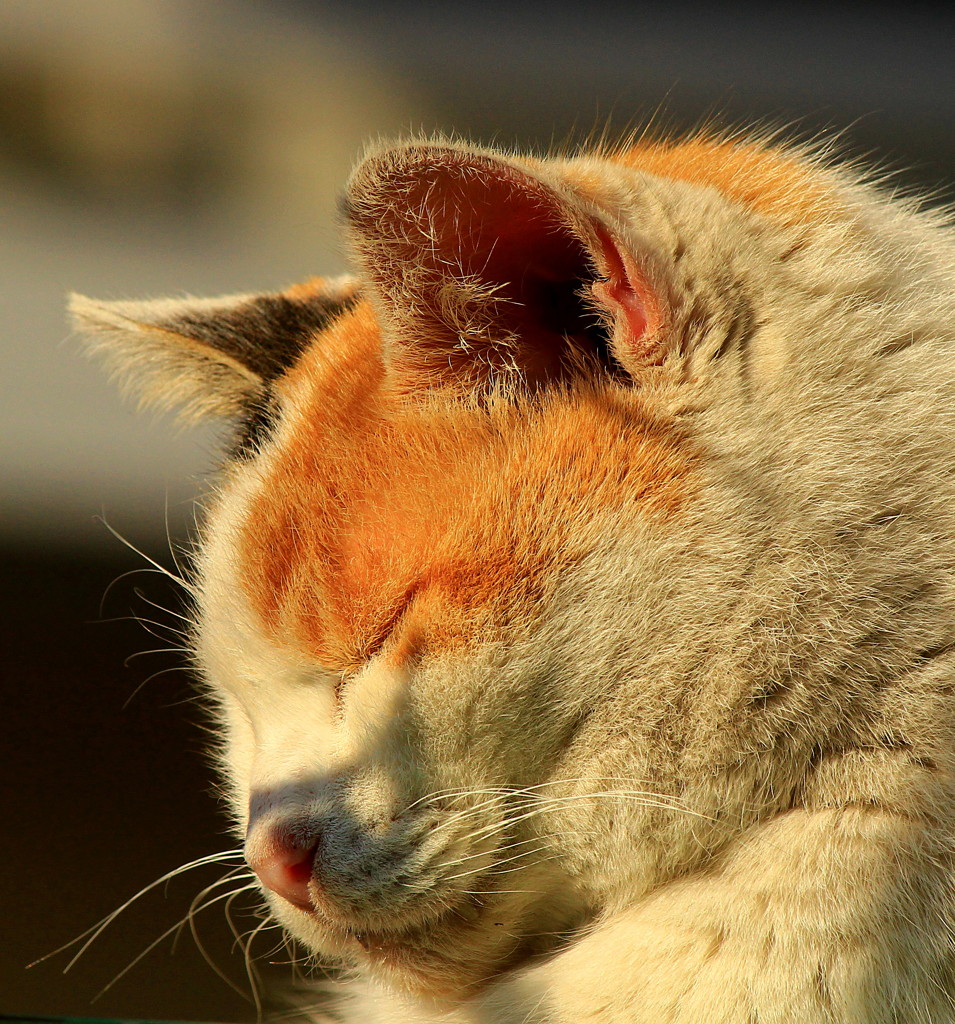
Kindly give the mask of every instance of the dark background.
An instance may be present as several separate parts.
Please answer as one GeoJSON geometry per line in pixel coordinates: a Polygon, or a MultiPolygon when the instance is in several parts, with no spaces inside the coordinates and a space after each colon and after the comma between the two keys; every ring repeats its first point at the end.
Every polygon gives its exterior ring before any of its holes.
{"type": "MultiPolygon", "coordinates": [[[[177,652],[129,656],[178,644],[121,618],[134,614],[173,625],[176,599],[176,588],[147,564],[103,526],[103,518],[149,558],[173,569],[171,548],[185,542],[203,472],[214,463],[215,433],[177,431],[168,420],[135,416],[82,358],[64,323],[63,294],[71,288],[106,297],[273,289],[314,273],[342,269],[334,221],[336,193],[367,140],[414,130],[458,132],[486,142],[540,148],[641,125],[652,117],[682,129],[714,116],[728,124],[782,124],[799,137],[837,131],[840,148],[896,172],[896,185],[950,197],[955,163],[955,28],[950,8],[873,4],[723,8],[713,4],[431,3],[187,2],[179,0],[6,0],[0,7],[0,350],[0,558],[2,562],[2,870],[0,876],[0,1012],[238,1020],[256,1015],[204,962],[187,930],[174,948],[167,938],[91,1007],[96,992],[187,913],[192,898],[226,869],[196,869],[123,914],[64,977],[64,952],[25,971],[25,965],[82,932],[141,888],[180,864],[231,846],[204,756],[203,719],[177,652]]],[[[243,989],[249,986],[220,902],[196,919],[213,961],[243,989]]],[[[262,933],[255,947],[265,962],[288,960],[274,933],[262,933]]],[[[248,905],[235,914],[240,933],[259,924],[248,905]]]]}

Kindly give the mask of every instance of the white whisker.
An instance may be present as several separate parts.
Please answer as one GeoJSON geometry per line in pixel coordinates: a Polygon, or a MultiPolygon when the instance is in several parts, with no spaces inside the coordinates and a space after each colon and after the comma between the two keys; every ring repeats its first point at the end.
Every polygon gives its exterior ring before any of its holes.
{"type": "Polygon", "coordinates": [[[151,635],[161,639],[167,639],[158,630],[163,630],[175,637],[181,638],[184,642],[189,638],[187,632],[169,624],[146,618],[137,614],[107,617],[96,619],[97,624],[107,624],[119,622],[135,622],[141,626],[151,635]]]}
{"type": "Polygon", "coordinates": [[[114,621],[110,619],[102,619],[105,604],[114,586],[115,586],[123,580],[131,576],[142,574],[159,575],[167,575],[164,571],[150,567],[138,567],[122,573],[115,577],[106,587],[100,600],[98,611],[98,620],[103,621],[114,621]]]}
{"type": "Polygon", "coordinates": [[[126,699],[121,707],[124,711],[135,698],[139,692],[153,680],[164,675],[176,672],[184,672],[183,666],[177,664],[156,671],[152,673],[140,682],[126,699]]]}
{"type": "Polygon", "coordinates": [[[133,653],[126,658],[123,663],[124,667],[129,667],[130,663],[137,658],[148,655],[169,653],[184,654],[189,654],[189,649],[179,646],[172,647],[149,649],[133,653]]]}
{"type": "Polygon", "coordinates": [[[269,925],[269,921],[266,917],[249,933],[243,946],[245,968],[250,985],[253,1001],[256,1008],[257,1020],[261,1020],[263,1015],[263,1005],[261,993],[261,981],[252,956],[252,944],[259,933],[269,925]]]}
{"type": "Polygon", "coordinates": [[[140,890],[96,924],[73,939],[33,962],[32,966],[59,954],[79,943],[84,943],[63,969],[64,973],[68,972],[104,930],[132,905],[151,891],[190,870],[210,864],[223,863],[231,859],[243,857],[241,852],[231,849],[202,857],[173,869],[140,890]]]}
{"type": "MultiPolygon", "coordinates": [[[[142,591],[137,587],[134,592],[138,598],[155,609],[180,620],[191,627],[193,624],[193,618],[185,614],[166,607],[151,599],[142,591]]],[[[187,631],[183,630],[183,635],[188,635],[187,631]]],[[[173,628],[169,626],[165,628],[173,628]]]]}
{"type": "Polygon", "coordinates": [[[147,555],[121,534],[103,516],[98,517],[108,531],[127,548],[140,556],[156,571],[165,576],[192,596],[196,596],[196,589],[181,575],[168,569],[158,562],[147,555]]]}
{"type": "MultiPolygon", "coordinates": [[[[197,906],[212,890],[228,881],[250,879],[255,878],[252,874],[238,867],[218,881],[207,887],[198,894],[191,903],[187,917],[190,931],[196,946],[203,958],[213,971],[232,989],[245,999],[245,992],[229,978],[208,953],[201,939],[196,922],[197,906]]],[[[248,891],[249,886],[231,893],[226,901],[226,911],[227,919],[230,905],[238,893],[248,891]]]]}
{"type": "MultiPolygon", "coordinates": [[[[93,1001],[97,1000],[108,991],[154,949],[169,936],[180,929],[188,921],[189,914],[185,917],[167,929],[156,939],[152,942],[95,995],[93,1001]]],[[[208,900],[200,906],[190,910],[190,914],[198,913],[221,901],[232,898],[242,892],[249,891],[257,888],[257,884],[250,884],[235,892],[220,894],[208,900]]]]}

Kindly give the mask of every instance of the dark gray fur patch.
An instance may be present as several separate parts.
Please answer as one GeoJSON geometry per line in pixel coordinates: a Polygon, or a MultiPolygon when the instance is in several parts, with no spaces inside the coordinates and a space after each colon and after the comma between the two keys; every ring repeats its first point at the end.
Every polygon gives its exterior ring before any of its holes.
{"type": "Polygon", "coordinates": [[[276,294],[259,296],[235,308],[211,311],[207,314],[184,314],[176,320],[175,327],[179,332],[209,345],[239,361],[268,382],[279,376],[295,363],[313,336],[326,328],[355,302],[354,296],[343,301],[324,299],[319,295],[301,299],[276,294]]]}
{"type": "Polygon", "coordinates": [[[356,302],[356,294],[340,301],[324,298],[318,294],[299,299],[277,294],[258,296],[238,306],[182,315],[175,323],[175,330],[207,344],[239,361],[261,377],[262,385],[245,401],[243,410],[235,420],[225,461],[253,459],[271,435],[280,417],[278,404],[270,383],[294,365],[316,334],[325,329],[356,302]]]}
{"type": "Polygon", "coordinates": [[[251,460],[257,455],[265,441],[270,437],[279,417],[277,402],[271,389],[266,385],[259,394],[249,400],[234,427],[233,438],[228,454],[228,460],[251,460]]]}

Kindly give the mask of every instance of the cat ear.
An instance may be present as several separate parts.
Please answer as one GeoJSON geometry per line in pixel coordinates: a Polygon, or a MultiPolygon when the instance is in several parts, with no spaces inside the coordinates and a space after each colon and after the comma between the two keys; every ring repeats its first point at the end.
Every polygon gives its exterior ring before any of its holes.
{"type": "Polygon", "coordinates": [[[89,338],[90,350],[101,356],[128,391],[136,395],[144,405],[176,410],[187,420],[240,414],[259,399],[269,382],[291,366],[316,332],[324,328],[356,299],[357,287],[354,277],[330,279],[314,278],[279,293],[231,295],[205,299],[188,298],[145,301],[100,301],[73,294],[69,304],[75,327],[89,338]]]}
{"type": "Polygon", "coordinates": [[[437,145],[411,145],[371,156],[357,168],[344,203],[356,257],[373,290],[386,342],[386,358],[399,377],[438,386],[451,382],[479,387],[516,374],[531,385],[562,378],[585,363],[620,377],[654,360],[661,317],[659,304],[641,271],[619,243],[614,227],[566,183],[541,177],[532,166],[481,152],[437,145]]]}

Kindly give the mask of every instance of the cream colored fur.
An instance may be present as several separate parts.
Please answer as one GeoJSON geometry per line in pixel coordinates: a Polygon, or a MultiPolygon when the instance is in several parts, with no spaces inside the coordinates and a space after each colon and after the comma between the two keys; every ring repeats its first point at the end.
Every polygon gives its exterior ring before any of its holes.
{"type": "MultiPolygon", "coordinates": [[[[955,1012],[955,237],[939,217],[886,198],[842,170],[810,169],[832,202],[819,215],[786,222],[698,184],[648,174],[597,155],[537,162],[452,146],[453,153],[485,156],[547,187],[600,268],[592,231],[603,224],[639,265],[668,312],[656,357],[642,361],[621,343],[619,310],[604,307],[620,360],[654,410],[674,425],[691,467],[691,492],[676,513],[656,517],[629,503],[592,515],[580,493],[561,494],[563,516],[587,538],[585,555],[553,570],[544,607],[507,623],[505,635],[401,662],[385,649],[346,680],[261,624],[242,573],[247,517],[311,414],[306,384],[279,387],[282,415],[257,458],[226,466],[210,504],[199,557],[196,650],[204,678],[221,712],[223,762],[240,836],[246,835],[250,795],[267,793],[245,842],[253,857],[275,822],[297,820],[322,843],[324,881],[356,915],[351,927],[269,897],[274,916],[321,961],[346,964],[351,979],[339,981],[348,1021],[373,1024],[952,1024],[955,1012]]],[[[362,226],[351,234],[359,272],[382,326],[386,353],[410,344],[406,318],[423,307],[411,274],[399,295],[374,276],[390,245],[362,226]]],[[[351,186],[358,207],[396,167],[430,159],[426,145],[371,154],[351,186]]],[[[127,315],[80,305],[85,327],[127,331],[127,315]]],[[[183,398],[197,408],[215,405],[219,372],[208,385],[193,374],[183,398]]],[[[230,397],[245,388],[241,367],[231,379],[230,397]]],[[[146,332],[147,358],[159,339],[146,332]]]]}

